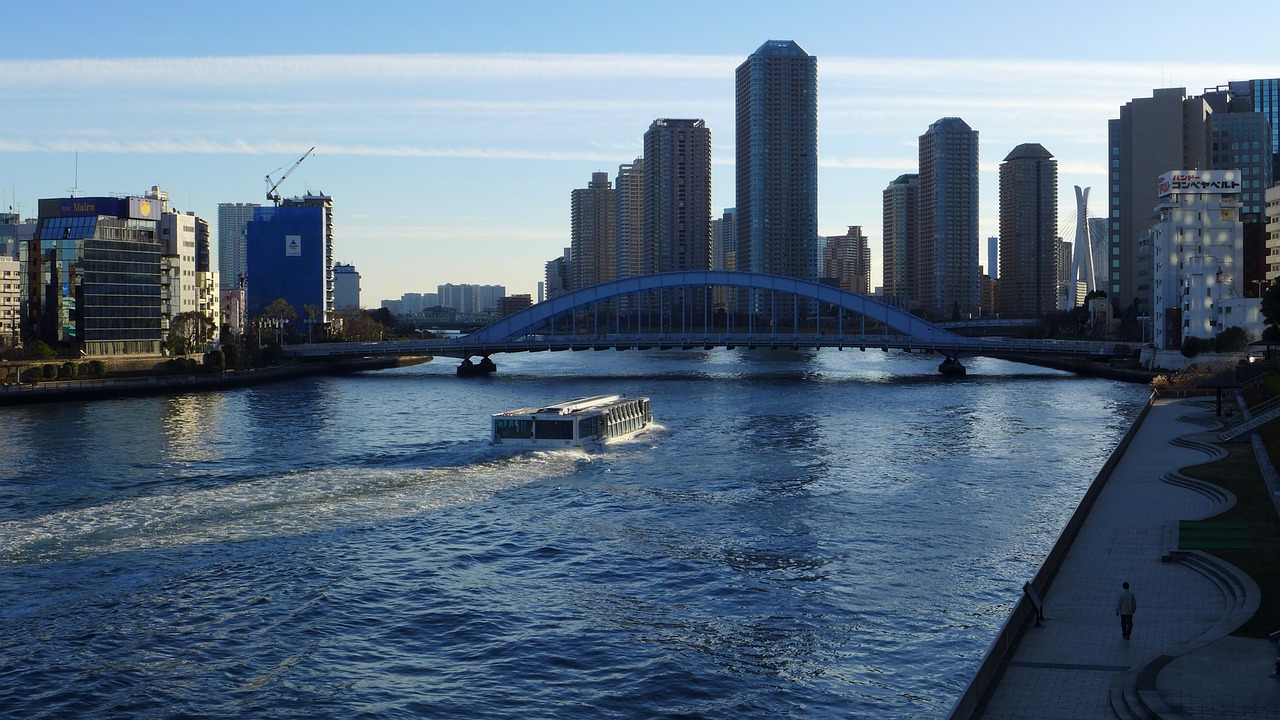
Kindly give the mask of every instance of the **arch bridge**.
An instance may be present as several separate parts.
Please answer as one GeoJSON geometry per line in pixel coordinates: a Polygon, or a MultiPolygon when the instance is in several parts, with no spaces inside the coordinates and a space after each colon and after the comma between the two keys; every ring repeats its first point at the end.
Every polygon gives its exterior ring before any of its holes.
{"type": "Polygon", "coordinates": [[[465,369],[473,367],[470,358],[479,357],[492,370],[490,356],[500,353],[595,349],[744,348],[871,348],[934,351],[945,356],[944,366],[956,367],[961,358],[980,355],[1022,360],[1030,356],[1103,360],[1129,354],[1129,348],[1112,343],[965,337],[891,305],[828,285],[796,278],[737,271],[684,271],[631,277],[576,290],[513,313],[469,334],[449,339],[295,345],[285,348],[286,355],[303,359],[403,355],[437,355],[463,359],[465,369]]]}

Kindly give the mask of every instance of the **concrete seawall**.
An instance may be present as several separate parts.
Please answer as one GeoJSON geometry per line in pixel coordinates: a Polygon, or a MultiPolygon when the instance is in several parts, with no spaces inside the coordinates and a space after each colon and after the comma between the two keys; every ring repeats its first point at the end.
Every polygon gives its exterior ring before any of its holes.
{"type": "Polygon", "coordinates": [[[1027,595],[1019,601],[969,686],[952,710],[951,718],[1168,718],[1189,717],[1276,718],[1280,707],[1280,684],[1268,677],[1275,652],[1270,642],[1229,636],[1256,611],[1261,597],[1256,583],[1238,569],[1204,552],[1180,550],[1178,539],[1179,521],[1212,518],[1235,504],[1234,496],[1221,488],[1181,475],[1177,470],[1226,455],[1213,441],[1217,421],[1212,400],[1152,398],[1099,473],[1030,585],[1043,603],[1044,621],[1034,626],[1035,608],[1027,595]],[[1122,637],[1114,609],[1121,582],[1130,582],[1140,601],[1131,640],[1122,637]]]}
{"type": "Polygon", "coordinates": [[[137,377],[113,377],[85,380],[65,380],[5,385],[0,387],[0,406],[98,399],[187,392],[208,392],[285,381],[301,377],[338,374],[401,367],[431,361],[429,357],[356,358],[321,362],[300,362],[265,368],[208,373],[201,372],[137,377]]]}

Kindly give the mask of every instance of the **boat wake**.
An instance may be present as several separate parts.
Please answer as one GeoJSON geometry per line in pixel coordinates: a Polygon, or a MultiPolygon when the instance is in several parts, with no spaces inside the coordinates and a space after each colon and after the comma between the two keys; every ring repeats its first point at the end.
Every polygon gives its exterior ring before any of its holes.
{"type": "Polygon", "coordinates": [[[434,468],[338,467],[306,470],[185,491],[170,484],[156,493],[0,523],[0,563],[48,562],[114,553],[287,536],[357,527],[486,500],[499,492],[539,481],[572,475],[588,458],[582,453],[536,451],[512,457],[502,453],[489,453],[470,464],[434,468]]]}

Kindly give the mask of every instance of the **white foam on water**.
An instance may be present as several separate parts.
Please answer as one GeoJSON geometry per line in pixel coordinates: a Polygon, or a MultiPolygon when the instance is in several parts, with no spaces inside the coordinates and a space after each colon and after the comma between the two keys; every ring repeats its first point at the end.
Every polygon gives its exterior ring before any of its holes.
{"type": "Polygon", "coordinates": [[[187,492],[170,486],[163,492],[0,523],[0,563],[60,560],[119,552],[292,535],[363,525],[483,501],[502,491],[543,480],[569,476],[589,457],[580,452],[536,452],[481,460],[464,466],[428,468],[373,468],[343,467],[301,471],[187,492]]]}

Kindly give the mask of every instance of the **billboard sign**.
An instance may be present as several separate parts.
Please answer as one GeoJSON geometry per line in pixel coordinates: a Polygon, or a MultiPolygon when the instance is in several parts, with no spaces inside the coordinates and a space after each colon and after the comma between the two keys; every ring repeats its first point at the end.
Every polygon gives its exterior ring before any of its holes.
{"type": "Polygon", "coordinates": [[[1158,197],[1163,197],[1175,193],[1237,194],[1241,191],[1240,172],[1233,170],[1184,170],[1167,172],[1158,177],[1158,197]]]}
{"type": "Polygon", "coordinates": [[[301,257],[301,235],[285,235],[285,255],[288,257],[301,257]]]}

